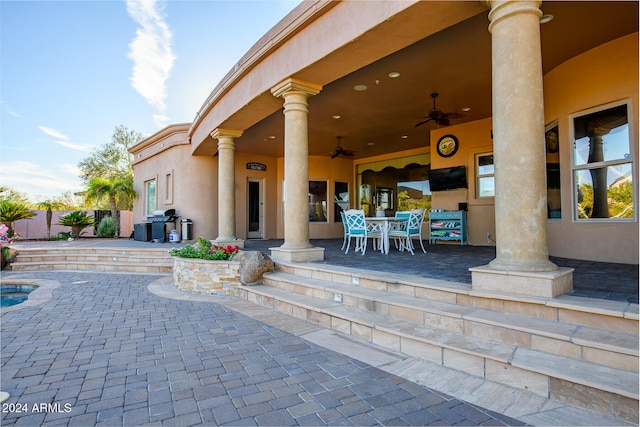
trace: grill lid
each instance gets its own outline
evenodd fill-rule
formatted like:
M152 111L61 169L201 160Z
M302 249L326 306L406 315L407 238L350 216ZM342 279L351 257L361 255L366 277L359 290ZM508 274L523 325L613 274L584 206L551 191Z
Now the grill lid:
M160 217L171 217L175 216L175 209L169 209L163 210L165 209L159 209L161 210L157 210L153 211L153 216Z

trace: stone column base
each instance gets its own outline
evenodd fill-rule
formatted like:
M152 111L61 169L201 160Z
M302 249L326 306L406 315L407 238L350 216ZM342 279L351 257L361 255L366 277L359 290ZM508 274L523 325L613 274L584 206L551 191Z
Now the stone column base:
M472 274L472 290L493 291L512 294L552 298L567 293L573 289L573 268L569 268L559 267L556 271L542 272L508 271L504 270L498 270L488 266L471 267L470 270Z
M318 247L292 249L288 249L280 247L273 248L269 248L271 252L271 257L274 261L293 262L298 262L319 261L324 260L324 248Z
M211 243L218 246L222 246L225 247L229 245L233 246L237 246L242 249L243 247L244 249L244 243L245 241L241 239L226 239L222 238L222 239L219 238L215 240L211 240Z

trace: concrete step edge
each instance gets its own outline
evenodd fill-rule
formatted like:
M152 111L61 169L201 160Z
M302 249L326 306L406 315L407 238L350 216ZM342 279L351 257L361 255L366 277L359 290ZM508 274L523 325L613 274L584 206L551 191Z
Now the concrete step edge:
M475 322L569 342L579 345L623 354L638 357L638 335L631 334L614 330L606 330L606 334L598 334L598 340L589 339L587 334L581 333L579 339L573 339L579 329L586 330L594 329L585 326L511 313L500 312L438 301L431 301L410 296L337 283L285 273L276 272L263 275L266 284L271 284L280 288L279 283L284 282L296 287L306 287L330 294L335 293L352 296L352 297L387 304L394 304L398 306L427 313Z
M255 292L287 303L314 310L327 315L362 324L390 334L401 336L458 352L498 361L518 368L632 398L638 399L637 387L638 373L604 366L544 352L513 346L452 331L445 331L378 314L356 307L348 307L341 304L326 301L321 304L315 303L312 297L272 288L266 285L243 287L248 292Z

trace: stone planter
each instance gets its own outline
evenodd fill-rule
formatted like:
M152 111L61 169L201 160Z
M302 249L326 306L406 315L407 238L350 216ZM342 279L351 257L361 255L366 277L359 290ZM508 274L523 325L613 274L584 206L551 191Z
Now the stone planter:
M203 294L225 296L234 296L238 295L238 287L240 283L240 263L233 261L216 261L197 259L174 257L174 266L173 270L174 286L182 291Z

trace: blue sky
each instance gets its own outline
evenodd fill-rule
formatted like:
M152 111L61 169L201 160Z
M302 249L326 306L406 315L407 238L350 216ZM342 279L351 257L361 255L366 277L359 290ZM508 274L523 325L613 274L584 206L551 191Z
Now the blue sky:
M110 141L115 127L121 124L146 136L156 132L168 124L191 122L202 103L220 80L258 39L298 4L300 0L224 1L211 0L59 1L0 1L0 186L9 187L27 195L33 203L82 189L76 165L94 149Z

